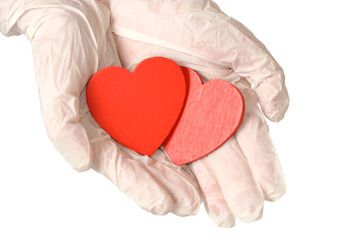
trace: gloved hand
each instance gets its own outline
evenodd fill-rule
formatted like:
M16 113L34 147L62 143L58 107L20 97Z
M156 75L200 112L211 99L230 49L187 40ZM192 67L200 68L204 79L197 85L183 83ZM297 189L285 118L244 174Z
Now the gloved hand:
M175 61L180 65L195 69L202 77L205 82L214 78L218 78L228 81L237 86L244 96L246 109L242 124L234 135L225 144L215 151L202 159L188 165L195 175L200 185L205 206L209 216L216 225L226 227L235 225L235 218L248 222L259 219L262 215L264 199L274 201L281 197L285 191L285 185L279 161L270 138L264 115L272 121L278 121L282 119L287 109L289 100L284 81L284 75L282 69L270 54L263 44L258 41L253 34L240 23L224 14L213 1L205 0L173 1L121 0L110 0L110 6L112 17L112 26L120 59L124 67L133 70L137 63L148 57L161 56L169 58ZM258 107L258 102L262 109L262 113Z
M171 212L180 215L187 215L196 213L201 202L197 183L193 176L183 168L169 164L166 155L159 150L151 157L140 155L114 142L109 135L102 130L91 116L87 107L84 89L90 77L101 68L113 65L120 65L112 33L109 31L110 15L108 4L93 0L60 0L56 1L44 0L25 1L21 0L2 0L0 4L0 30L4 35L25 34L31 42L34 59L36 80L39 88L42 114L48 135L58 151L62 154L72 167L79 171L83 171L93 168L107 177L144 209L156 214L164 214Z

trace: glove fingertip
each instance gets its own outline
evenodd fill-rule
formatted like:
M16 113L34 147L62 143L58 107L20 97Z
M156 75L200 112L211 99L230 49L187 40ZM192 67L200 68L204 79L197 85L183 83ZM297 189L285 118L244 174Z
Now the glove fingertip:
M92 151L90 148L90 155L86 157L81 157L77 158L76 156L72 156L76 158L75 159L65 158L69 165L74 169L79 172L84 172L90 170L92 166L92 159L93 153L92 155Z
M289 98L288 93L286 87L280 88L275 88L263 87L260 85L259 87L255 89L256 93L257 93L258 99L259 102L263 113L269 120L273 122L277 122L281 121L284 117L288 109L289 105ZM266 89L263 88L268 88Z
M251 207L247 213L239 216L238 214L236 217L236 218L243 222L248 223L250 223L261 219L263 215L263 204L259 204L261 205L256 205Z
M279 188L274 190L273 192L269 193L266 194L265 197L266 200L272 202L274 202L280 199L286 192L286 188L285 184L279 187Z
M92 166L93 160L93 150L87 134L83 126L79 123L71 124L66 123L56 126L52 126L51 124L47 124L47 130L49 138L55 147L71 167L77 171L81 172L89 170Z
M272 111L266 111L262 106L262 110L264 114L269 120L273 122L277 122L281 121L284 117L287 111L289 104L288 98L287 100L285 100L280 104L274 105L276 106L271 106Z

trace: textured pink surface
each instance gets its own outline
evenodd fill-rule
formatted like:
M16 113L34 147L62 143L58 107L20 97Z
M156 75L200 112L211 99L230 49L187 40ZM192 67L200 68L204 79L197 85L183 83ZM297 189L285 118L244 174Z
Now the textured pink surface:
M163 145L169 157L175 164L180 165L194 161L210 153L219 147L232 136L239 126L243 117L244 109L244 100L239 90L231 84L223 80L215 79L203 84L200 76L192 69L183 67L182 69L187 83L187 96L183 110L175 126L166 140Z

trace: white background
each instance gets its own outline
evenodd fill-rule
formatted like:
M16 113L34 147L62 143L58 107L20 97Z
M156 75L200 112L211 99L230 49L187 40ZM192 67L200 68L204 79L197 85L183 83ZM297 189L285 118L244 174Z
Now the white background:
M327 239L360 239L360 155L360 116L359 112L360 66L360 15L356 0L328 1L293 1L277 0L271 1L259 0L243 1L217 0L224 12L245 24L265 44L285 70L291 105L285 119L279 123L269 123L272 137L283 166L288 188L287 193L278 202L265 204L264 217L259 221L249 224L238 222L233 229L218 228L212 225L203 208L197 216L182 218L173 215L155 216L141 209L106 179L93 171L78 173L71 169L48 141L41 118L37 89L33 72L33 63L30 44L23 36L7 38L0 35L0 210L0 239L180 239Z

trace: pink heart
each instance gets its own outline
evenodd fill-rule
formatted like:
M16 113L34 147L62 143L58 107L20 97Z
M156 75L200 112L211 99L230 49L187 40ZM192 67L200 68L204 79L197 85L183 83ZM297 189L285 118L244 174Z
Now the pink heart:
M203 84L202 80L198 73L192 69L183 67L182 68L187 84L187 97L181 114L176 124L163 144L166 151L171 160L177 165L185 164L200 159L215 150L228 140L235 132L239 126L243 117L244 111L244 100L239 90L231 84L223 80L215 79Z

